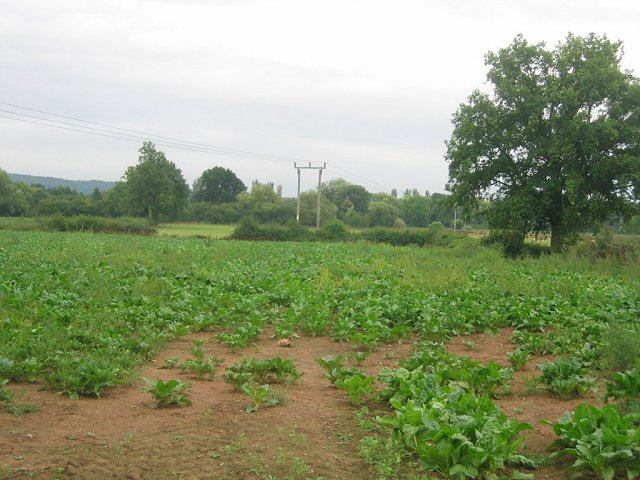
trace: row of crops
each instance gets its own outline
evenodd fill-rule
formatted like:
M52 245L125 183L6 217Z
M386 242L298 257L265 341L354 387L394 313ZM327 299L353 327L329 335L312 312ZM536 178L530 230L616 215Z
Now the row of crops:
M450 478L490 478L507 465L534 466L531 459L520 454L521 431L531 426L509 419L492 403L491 396L507 391L514 370L458 358L446 353L442 344L452 336L475 332L495 332L504 327L514 327L512 364L516 367L535 355L554 354L557 360L545 366L541 379L549 393L566 399L584 394L598 382L609 381L607 395L617 406L584 407L553 425L559 436L557 446L577 471L586 470L605 478L640 476L640 435L638 428L640 325L640 284L632 269L607 265L595 268L574 258L511 262L472 243L453 249L431 250L370 245L242 243L84 235L0 232L0 381L45 381L55 390L72 396L99 395L110 386L135 380L137 368L169 340L193 331L213 331L218 341L234 349L250 345L266 328L280 338L298 335L325 335L365 352L393 340L416 336L420 343L398 369L382 371L378 379L386 388L376 397L387 404L393 415L379 418L377 424L389 432L396 447L417 457L422 466ZM336 384L347 391L371 392L372 379L353 371L335 375Z

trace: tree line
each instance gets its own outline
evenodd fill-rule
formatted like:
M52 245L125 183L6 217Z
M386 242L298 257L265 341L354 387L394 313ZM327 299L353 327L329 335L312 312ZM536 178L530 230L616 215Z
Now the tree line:
M254 181L249 188L229 169L217 166L207 170L189 187L179 168L150 142L144 142L140 150L137 164L127 168L121 180L111 189L104 191L97 189L89 196L67 187L45 188L41 185L14 183L4 171L0 170L0 216L89 215L112 217L124 216L147 217L154 223L165 221L189 221L232 224L247 218L262 224L285 224L295 222L297 199L284 197L280 186ZM400 196L395 189L390 193L372 193L363 187L340 178L323 183L321 189L321 225L339 220L354 228L403 226L424 227L436 222L452 228L457 215L459 229L466 225L480 228L486 226L482 211L484 204L472 209L460 209L456 213L449 195L407 189ZM301 225L314 226L316 221L317 190L309 190L300 194L301 211L300 220Z
M321 200L321 223L339 220L353 227L384 226L408 226L423 227L435 222L452 227L459 207L459 225L487 225L506 242L520 247L530 234L551 234L551 251L560 251L576 242L580 233L606 223L632 234L640 231L640 80L621 66L622 44L594 34L582 38L571 34L554 49L547 49L544 43L530 44L520 35L509 46L486 55L488 92L475 90L453 115L453 129L445 157L449 165L448 194L408 191L402 195L370 192L341 178L323 184ZM152 221L184 219L217 223L235 223L246 217L261 223L286 223L295 219L296 200L283 198L281 188L254 182L249 190L231 171L218 167L205 171L190 190L181 173L151 142L143 143L137 165L128 168L121 182L107 192L97 191L89 198L60 187L52 190L21 184L15 185L0 171L0 215L44 214L49 213L148 216ZM316 192L310 191L301 194L301 224L315 225Z

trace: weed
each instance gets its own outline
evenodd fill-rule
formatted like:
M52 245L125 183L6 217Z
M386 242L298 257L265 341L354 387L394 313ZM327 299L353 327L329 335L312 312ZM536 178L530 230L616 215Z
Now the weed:
M619 370L629 370L635 367L640 368L640 332L628 328L619 321L611 321L608 329L605 334L606 344L606 348L605 355L612 369Z
M364 461L374 469L378 480L392 480L396 479L405 453L404 447L393 437L389 437L386 441L374 436L368 436L361 439L359 446L359 452Z

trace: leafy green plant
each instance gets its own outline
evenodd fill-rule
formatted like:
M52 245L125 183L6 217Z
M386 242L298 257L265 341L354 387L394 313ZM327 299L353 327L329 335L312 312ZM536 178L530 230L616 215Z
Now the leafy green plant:
M316 363L318 363L326 372L330 372L332 370L336 368L343 367L344 363L347 359L347 357L343 355L333 356L332 354L327 356L316 359Z
M603 398L606 404L611 397L612 398L622 401L627 408L630 404L640 402L640 369L636 369L629 371L616 373L611 380L606 382L607 390Z
M556 422L543 422L552 426L554 432L558 437L550 447L555 451L554 460L566 464L569 475L580 475L589 474L607 480L618 478L634 479L640 477L640 430L638 426L640 414L621 415L611 404L601 408L582 403L576 407L575 413L568 412Z
M71 399L77 399L80 395L91 396L99 396L104 389L120 383L119 377L122 373L106 359L82 358L70 354L58 356L53 362L53 369L45 375L46 380L55 388L63 393L67 393Z
M291 359L283 359L279 357L268 358L261 360L254 357L250 359L243 357L241 363L233 365L226 369L224 379L228 382L237 385L241 385L248 382L263 383L284 383L289 384L297 382L304 374L298 371L295 366L295 362Z
M158 406L184 406L192 404L191 400L187 398L186 391L192 386L192 382L184 382L174 379L166 381L159 379L154 379L144 378L145 383L150 387L142 389L144 393L150 393L154 400L156 400Z
M422 466L440 473L444 478L457 480L483 478L495 478L497 472L509 464L531 465L530 461L517 453L524 439L517 434L523 430L532 428L530 424L507 419L486 396L479 398L470 393L462 394L460 390L454 390L447 394L436 395L427 403L421 405L409 400L404 404L392 399L391 404L395 412L395 417L378 418L379 424L392 428L393 436L418 455Z
M366 378L366 374L361 370L356 368L343 367L335 368L329 372L325 372L325 377L328 378L335 386L339 382L349 379L353 377Z
M193 344L191 348L191 352L194 358L185 360L180 366L181 373L189 372L195 375L199 379L203 379L206 375L209 380L213 380L220 364L224 361L217 356L205 356L207 352L207 348L204 346L207 340L202 340L194 339Z
M254 377L253 373L251 372L238 371L232 370L233 367L228 368L223 376L224 381L233 385L236 390L242 390L242 386L247 383L251 382Z
M39 410L38 406L30 404L15 403L16 394L13 389L4 388L8 381L7 379L0 379L0 410L15 415L21 415L27 413L35 412Z
M165 369L171 369L179 365L179 359L176 357L172 357L170 358L165 358L164 361L165 363L161 366L158 368Z
M18 416L25 414L39 411L39 407L37 405L25 403L12 403L2 409L4 412Z
M0 379L0 402L10 403L13 402L14 392L13 390L5 388L4 386L8 383L9 379Z
M337 379L336 386L341 389L347 391L350 399L353 404L361 404L371 395L376 392L377 388L373 384L375 378L371 376L363 377L359 375L353 375L351 376Z
M520 348L516 348L513 352L507 352L507 357L509 362L515 370L520 370L524 369L530 358L529 352L525 349Z
M278 399L274 397L273 392L268 384L266 384L259 386L254 383L245 383L242 387L242 391L253 400L254 404L249 404L246 408L246 413L252 413L258 410L262 405L271 406L275 406L281 403Z
M357 351L352 354L352 357L355 362L357 366L361 366L366 359L368 357L369 353L364 351Z
M546 385L547 389L552 393L564 399L568 399L585 395L594 383L595 379L584 376L584 369L579 360L572 358L569 359L559 358L554 361L539 365L538 366L542 371L541 382Z

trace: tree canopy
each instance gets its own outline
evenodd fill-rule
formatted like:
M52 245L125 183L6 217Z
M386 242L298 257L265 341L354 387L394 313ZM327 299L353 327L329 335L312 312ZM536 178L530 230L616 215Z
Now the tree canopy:
M229 169L217 166L203 172L201 176L194 182L193 189L193 198L197 201L205 201L215 203L223 203L235 201L238 195L247 190L246 185L238 178L234 172Z
M167 160L163 152L157 150L152 142L144 142L139 151L139 157L138 164L127 169L124 176L125 197L126 207L129 213L136 216L147 215L155 221L165 218L169 219L178 217L187 204L189 193L189 188L181 172L172 161Z
M592 34L585 38L570 35L553 50L547 50L544 44L531 45L519 35L508 47L486 55L487 76L492 93L488 94L475 90L453 116L454 131L446 146L449 165L449 181L447 186L458 204L470 203L480 195L488 195L494 200L487 214L491 227L515 229L523 235L531 232L551 232L552 251L558 251L568 244L579 230L617 215L629 216L638 209L640 177L640 85L636 77L621 69L622 44Z

